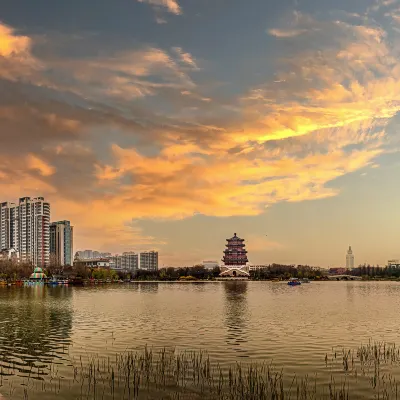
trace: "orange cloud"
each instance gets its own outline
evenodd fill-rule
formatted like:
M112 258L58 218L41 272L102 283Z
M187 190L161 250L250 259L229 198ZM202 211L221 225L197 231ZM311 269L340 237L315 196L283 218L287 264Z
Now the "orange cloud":
M177 1L175 0L137 0L140 2L147 3L156 7L160 7L164 8L169 12L178 15L182 14L182 11Z
M20 36L16 35L13 29L5 25L0 24L0 56L7 58L21 56L29 55L31 46L31 39L26 36Z
M27 158L27 168L30 169L38 171L42 176L49 176L54 174L55 172L55 168L50 165L33 154L29 154Z
M8 26L0 23L0 78L6 78L4 79L14 80L20 77L31 75L33 69L38 69L39 65L38 61L31 54L32 41L29 37L16 34L15 30Z
M294 29L307 29L309 35L306 40L296 35L286 35L287 39L299 48L298 52L282 58L282 70L277 76L276 80L254 88L242 99L247 121L245 131L249 132L253 139L262 142L306 135L322 130L336 128L343 128L351 124L367 122L371 125L376 118L389 120L400 110L400 69L384 31L377 27L352 25L341 21L321 22L304 15L296 18ZM310 51L306 45L309 40L326 41L324 51ZM246 143L248 135L238 136L238 141Z
M267 150L254 158L236 158L213 154L211 158L205 159L201 157L187 157L185 151L179 152L170 159L171 153L166 152L156 157L145 157L139 154L133 149L121 149L114 146L115 166L105 166L97 176L99 180L120 182L120 178L129 174L136 184L119 184L119 189L113 197L117 210L131 210L136 217L184 218L193 215L194 210L202 214L217 216L244 215L258 215L269 205L282 201L301 201L332 196L337 194L337 190L325 187L326 183L346 174L357 170L370 164L383 150L372 147L346 154L344 150L337 150L329 153L308 155L302 158L274 158Z

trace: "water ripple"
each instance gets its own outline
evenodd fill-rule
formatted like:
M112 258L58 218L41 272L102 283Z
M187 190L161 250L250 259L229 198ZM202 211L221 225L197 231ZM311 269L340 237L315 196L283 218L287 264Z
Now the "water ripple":
M223 282L211 284L193 285L142 283L112 287L58 288L39 287L0 289L0 375L30 376L34 379L46 379L56 364L61 374L70 376L70 360L83 355L99 353L109 357L120 351L142 349L145 344L158 348L200 350L205 348L214 360L224 367L238 361L271 362L296 375L318 373L322 380L329 373L323 369L325 355L335 346L354 347L371 339L397 342L400 318L397 311L400 301L400 284L388 282L317 282L293 288L281 283L259 282Z

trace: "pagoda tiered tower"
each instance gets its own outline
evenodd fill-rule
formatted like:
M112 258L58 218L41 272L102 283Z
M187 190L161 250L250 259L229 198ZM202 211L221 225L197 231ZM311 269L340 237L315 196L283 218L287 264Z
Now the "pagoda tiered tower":
M244 239L239 238L235 232L233 237L227 240L226 248L224 251L224 256L222 260L224 264L221 268L221 272L220 276L225 277L249 277L249 267L247 264L248 260L247 255L247 251L245 248Z

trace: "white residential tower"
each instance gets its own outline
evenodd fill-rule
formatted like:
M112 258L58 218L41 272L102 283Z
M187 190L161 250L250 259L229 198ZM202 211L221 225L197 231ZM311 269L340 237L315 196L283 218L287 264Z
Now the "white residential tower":
M352 250L350 245L346 255L346 269L350 270L354 269L354 256Z
M28 197L19 198L19 204L5 202L0 204L0 250L13 249L18 253L21 262L29 262L36 266L45 266L49 264L50 242L50 204L45 201L43 197L32 198Z

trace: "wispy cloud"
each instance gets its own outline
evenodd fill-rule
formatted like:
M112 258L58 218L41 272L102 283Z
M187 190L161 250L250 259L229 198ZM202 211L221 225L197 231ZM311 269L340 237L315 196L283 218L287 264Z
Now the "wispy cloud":
M287 29L289 30L281 29L271 29L267 32L271 35L280 38L285 38L294 37L298 36L307 32L307 30L305 29Z
M319 27L315 20L308 14L304 14L298 11L294 11L289 14L285 16L280 25L280 27L271 28L267 30L269 34L278 38L294 38L319 29Z
M397 56L396 51L386 39L386 32L376 26L361 26L339 21L315 21L310 17L306 18L311 37L303 40L300 36L290 38L297 50L291 54L282 57L282 68L274 83L269 82L253 89L242 99L247 106L248 120L258 121L258 126L253 132L257 140L261 141L281 139L308 134L323 129L344 127L356 121L372 121L377 118L387 119L393 117L399 109L400 97L396 94L399 78L399 70L395 67ZM310 50L308 43L312 39L315 48Z
M197 65L196 61L192 55L190 53L184 52L182 48L178 47L174 47L173 49L178 56L181 62L191 67L196 70L200 69L199 68Z

